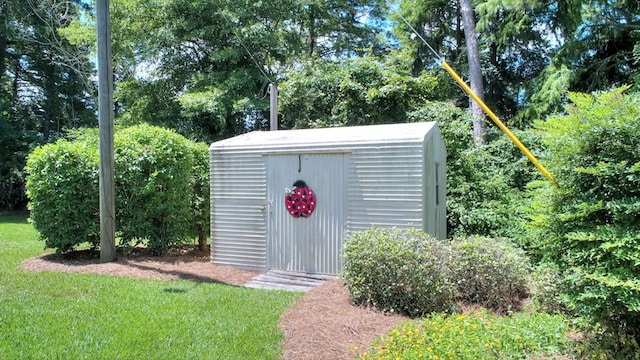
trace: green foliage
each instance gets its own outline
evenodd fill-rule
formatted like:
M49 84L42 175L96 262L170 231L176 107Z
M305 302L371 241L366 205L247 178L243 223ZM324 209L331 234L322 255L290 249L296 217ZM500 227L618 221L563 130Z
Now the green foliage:
M624 95L625 88L617 88L605 93L592 95L573 93L569 95L573 105L567 107L567 115L555 117L539 125L545 136L545 142L549 149L546 161L561 187L555 188L549 186L538 188L537 212L533 222L539 230L535 247L546 259L557 264L562 271L565 288L564 295L568 307L614 337L640 339L640 272L637 266L640 262L640 175L640 94Z
M113 22L115 67L121 82L116 88L120 121L128 125L144 122L157 125L172 127L185 136L205 141L210 141L268 126L267 118L269 102L264 96L267 82L279 82L287 69L297 68L301 58L343 58L383 51L383 40L377 36L381 29L381 20L386 10L386 2L379 0L371 0L354 2L341 0L313 1L276 0L263 2L230 0L217 1L209 0L113 0ZM140 65L152 64L150 74L140 75L135 73Z
M457 284L458 292L458 299L466 303L477 304L487 308L499 311L510 311L519 307L521 299L527 295L528 278L529 272L528 266L529 262L523 251L515 247L505 240L475 237L477 238L455 239L451 241L452 248L454 255L454 261L451 265L454 273L453 281Z
M71 44L58 35L58 31L78 15L78 8L73 1L48 0L19 2L2 0L0 4L0 209L23 209L26 205L24 169L28 153L35 147L58 139L65 128L82 127L96 122L95 102L92 97L93 87L88 77L93 67L85 48Z
M367 231L355 233L345 240L343 251L344 266L342 274L354 302L358 304L369 304L385 311L406 313L411 316L420 316L433 312L454 309L459 301L468 304L479 304L493 309L505 311L517 307L521 298L526 294L528 261L522 252L503 240L479 238L454 240L450 243L436 240L419 231L374 228Z
M356 56L361 56L371 50L380 50L384 45L384 41L377 36L384 28L383 18L387 7L386 1L380 0L362 0L358 1L340 0L306 0L297 2L291 19L301 31L296 37L296 42L300 42L304 49L307 57L328 58Z
M366 125L380 123L389 123L406 122L406 113L428 99L438 99L437 89L438 84L435 78L423 71L417 78L410 75L410 63L403 52L394 52L384 60L370 56L333 61L312 60L304 63L301 71L298 67L286 75L287 79L281 86L279 103L283 125L288 128Z
M640 35L635 28L640 18L640 4L636 1L631 0L604 2L593 0L583 0L574 2L582 6L574 6L574 12L579 21L578 26L561 48L554 60L562 62L570 66L571 70L575 72L571 89L575 91L593 92L597 90L604 91L614 86L633 82L633 76L637 74L637 65L634 61L633 54L634 47L640 40Z
M369 351L360 354L359 359L382 359L386 360L405 359L485 359L564 358L572 353L569 348L570 342L566 334L569 329L567 322L562 317L536 313L518 313L505 317L497 316L485 311L479 311L468 314L433 314L418 322L409 321L402 323L378 339L371 347Z
M98 153L97 148L82 142L71 142L61 139L55 143L36 148L29 156L25 170L28 175L26 184L29 201L30 219L39 234L40 239L44 241L47 248L55 248L58 252L66 252L79 244L87 242L93 246L98 246L99 240Z
M421 316L432 312L441 311L451 307L455 294L455 285L450 281L451 277L447 270L452 256L449 245L445 242L436 240L425 234L414 230L404 230L375 228L370 230L356 233L345 240L343 248L344 260L342 276L354 302L358 304L368 304L379 308L384 311L405 313L411 316Z
M208 150L205 144L191 142L172 131L145 125L121 129L114 134L115 161L116 228L122 245L143 242L154 252L159 254L165 252L168 247L208 232L209 216ZM66 252L87 241L93 246L99 246L98 138L96 130L75 131L70 134L74 141L63 140L38 148L30 155L26 170L28 174L27 187L32 221L46 247L55 248L59 252Z
M160 254L165 252L169 246L179 243L186 238L192 215L190 205L192 191L194 184L192 173L194 158L186 139L172 131L146 125L141 125L118 131L118 136L114 139L115 157L115 185L119 205L116 212L117 227L125 243L148 238L148 245L153 252Z
M523 127L528 125L536 120L544 118L546 115L560 112L567 99L568 92L572 77L572 73L566 65L563 65L558 67L551 63L539 76L534 85L533 83L534 88L528 106L517 114L517 115L511 122Z
M210 228L210 172L209 163L210 157L209 148L206 143L188 142L188 146L190 147L190 151L194 158L192 169L192 173L193 183L191 191L190 206L191 212L189 220L190 226L193 231L192 236L197 236L202 240L208 236Z
M472 133L472 121L468 113L450 104L428 101L407 114L408 121L437 121L439 125L447 153L447 232L450 237L463 237L475 235L494 237L512 236L521 216L521 202L526 183L537 176L536 170L508 138L500 132L490 131L488 135L489 145L482 147L475 146ZM516 132L522 141L528 145L538 141L529 132Z
M2 304L0 350L3 359L193 359L277 359L281 357L283 335L278 322L284 310L295 302L301 293L285 291L265 291L215 283L186 280L165 281L112 276L56 272L31 272L20 268L20 264L28 258L44 254L33 227L26 222L25 216L8 216L0 213L0 304Z
M17 131L16 126L16 121L12 121L12 115L6 110L4 104L0 96L0 128L0 209L14 209L23 208L26 204L25 187L25 176L22 170L26 162L27 152L30 146L28 141L29 135Z
M562 279L560 275L560 271L556 265L547 263L539 263L534 269L531 275L531 284L532 286L531 295L533 303L536 309L551 314L559 314L568 313L568 310L561 300L562 283Z

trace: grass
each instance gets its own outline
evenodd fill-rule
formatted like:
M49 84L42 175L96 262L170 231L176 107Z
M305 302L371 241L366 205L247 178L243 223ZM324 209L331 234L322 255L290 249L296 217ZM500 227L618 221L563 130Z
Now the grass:
M282 335L277 325L281 313L301 294L281 291L267 291L185 280L164 281L97 275L47 272L35 273L19 269L19 264L25 259L43 253L43 244L37 240L37 234L22 215L0 214L0 354L7 359L258 359L277 359L281 353Z

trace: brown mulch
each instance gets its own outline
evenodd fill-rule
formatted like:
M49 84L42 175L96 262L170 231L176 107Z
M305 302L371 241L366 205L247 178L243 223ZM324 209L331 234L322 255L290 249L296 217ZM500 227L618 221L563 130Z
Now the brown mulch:
M338 279L325 282L299 298L295 304L286 310L280 320L280 326L284 334L283 354L282 359L290 360L305 359L323 360L354 359L357 353L364 351L378 336L390 331L397 323L408 319L397 315L387 315L375 310L352 305L343 281ZM140 249L136 249L130 254L119 254L116 262L100 263L98 253L94 251L78 251L65 255L46 254L26 260L21 264L21 268L37 272L46 271L76 272L167 280L184 279L207 282L215 282L238 286L245 284L258 273L227 266L217 266L210 262L209 251L178 251L162 257L155 257Z

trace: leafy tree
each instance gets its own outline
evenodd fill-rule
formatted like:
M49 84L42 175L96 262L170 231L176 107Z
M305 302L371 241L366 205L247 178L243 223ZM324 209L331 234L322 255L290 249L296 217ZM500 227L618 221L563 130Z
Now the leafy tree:
M505 2L494 0L478 1L476 9L481 17L477 27L487 44L491 60L486 69L490 70L488 78L504 82L505 98L511 98L511 108L522 111L514 118L514 123L523 126L562 108L568 90L587 92L606 90L611 87L633 82L637 73L633 50L639 39L637 29L640 24L639 6L637 1L597 1L593 0ZM508 118L516 115L516 111L505 112ZM490 89L500 89L491 85Z
M0 135L0 155L2 162L0 166L0 208L25 206L23 168L26 161L26 155L34 146L54 140L62 135L64 129L92 124L95 120L92 90L87 80L91 67L84 50L71 44L59 35L57 30L69 23L77 13L80 5L71 0L52 0L17 2L2 0L0 6L0 125L3 131Z
M385 45L377 35L382 32L383 20L386 10L386 2L379 0L333 0L329 1L315 0L298 1L295 16L293 20L299 29L300 40L303 44L307 57L315 57L326 58L356 55L360 56L369 53L369 49L374 48L379 50Z
M189 1L185 0L113 0L112 5L113 49L116 69L116 101L117 121L124 124L133 124L143 122L172 127L190 137L208 141L267 126L264 116L269 104L264 95L267 82L277 82L283 70L294 65L298 58L305 55L334 57L361 54L381 47L376 37L386 3L380 0L358 1L310 1L300 2L288 0L265 2L214 0ZM84 29L94 25L86 21L73 23L66 34L80 43L90 44L92 35Z
M605 90L613 86L620 86L631 81L637 64L634 63L633 52L634 47L640 40L640 3L632 0L610 1L583 0L580 14L583 19L556 57L564 63L571 64L577 75L574 80L572 89L576 91L590 92L598 90Z
M460 51L464 46L464 36L461 15L457 0L401 0L399 4L399 12L420 35L424 39L431 45L434 50L456 68L460 67L460 62L464 60ZM413 71L414 75L419 73L425 68L431 68L436 66L434 55L429 48L415 37L412 32L396 14L390 16L397 24L394 28L394 33L403 49L411 49L414 58Z
M564 100L563 98L550 95L535 95L541 90L555 91L557 83L545 82L549 75L545 70L549 64L549 60L558 49L559 44L565 33L574 27L572 17L572 2L560 2L550 5L548 1L536 1L520 2L514 1L504 2L493 0L476 1L476 11L478 15L477 29L480 34L483 51L483 67L488 90L487 95L495 110L508 120L516 116L523 107L528 112L526 119L521 116L510 122L518 126L526 127L534 116L541 113L539 107L545 105L549 108L558 103L545 103L542 99ZM530 111L538 110L535 114ZM547 89L553 85L553 89Z
M500 117L520 127L527 127L534 120L561 109L568 90L589 92L634 82L638 74L634 49L639 40L637 29L640 24L639 5L634 0L618 1L574 0L570 1L526 1L477 0L472 2L475 8L481 61L485 82L485 100ZM466 78L468 66L464 59L466 48L463 32L460 1L430 0L402 0L400 4L400 11L411 24L446 60ZM398 22L396 33L402 46L415 49L416 71L433 62L433 55L421 44L414 40L402 22ZM458 104L464 106L466 101L458 95ZM449 93L451 99L456 98L456 93Z
M470 0L445 1L441 0L405 0L400 2L400 13L404 20L399 22L395 31L403 45L415 49L414 74L421 70L427 64L433 64L442 57L455 68L464 69L463 74L468 74L471 81L471 87L481 99L485 98L484 82L482 74L481 55L476 32L474 11ZM482 108L456 88L451 88L448 94L450 98L457 99L457 103L462 106L468 105L472 108L474 129L474 140L480 144L486 143L485 135L486 131L485 116ZM417 40L409 27L404 25L404 21L408 22L429 45ZM437 54L432 53L430 46ZM466 60L461 56L466 54ZM432 65L432 72L436 69Z
M406 55L400 52L389 53L384 61L371 56L333 61L312 60L302 63L299 69L286 74L287 80L281 84L280 112L282 116L283 125L288 128L301 128L403 122L407 121L407 113L425 101L439 99L437 80L424 71L418 78L410 75L411 61Z

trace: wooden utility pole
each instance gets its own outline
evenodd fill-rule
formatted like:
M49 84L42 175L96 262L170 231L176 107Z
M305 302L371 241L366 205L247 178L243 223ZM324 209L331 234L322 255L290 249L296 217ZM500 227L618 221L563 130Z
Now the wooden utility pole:
M100 262L110 262L116 260L115 239L115 201L114 178L113 105L113 79L109 6L109 0L96 0L97 41L98 49L98 77L99 127L100 149L100 176L99 180L100 198Z

